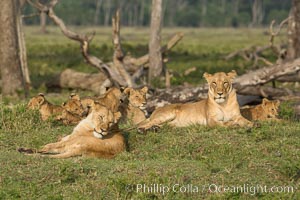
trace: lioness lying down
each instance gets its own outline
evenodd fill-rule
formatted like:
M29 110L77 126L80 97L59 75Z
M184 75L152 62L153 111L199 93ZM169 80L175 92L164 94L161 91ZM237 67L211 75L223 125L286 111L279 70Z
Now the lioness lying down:
M173 126L179 127L183 127L188 126L194 124L198 124L212 126L218 125L223 126L253 126L253 123L242 117L240 113L240 109L237 100L236 93L232 86L233 79L238 75L233 71L228 73L220 72L213 74L204 73L204 77L207 81L209 86L208 95L207 99L192 103L180 104L173 104L167 105L161 108L156 109L150 117L150 118L141 123L138 127L138 130L142 132L146 130L156 126L160 126L166 123Z
M117 122L121 116L120 112L116 112L114 113L106 107L97 102L95 102L93 106L92 112L76 126L71 134L63 138L58 142L45 145L38 153L54 158L66 158L76 156L84 156L104 158L110 158L121 152L125 149L125 143L124 138L120 131L118 127Z
M241 108L241 114L247 119L252 121L253 120L265 121L266 120L279 120L278 117L278 109L280 105L280 101L278 100L271 101L265 98L264 97L261 104L254 106L249 106Z

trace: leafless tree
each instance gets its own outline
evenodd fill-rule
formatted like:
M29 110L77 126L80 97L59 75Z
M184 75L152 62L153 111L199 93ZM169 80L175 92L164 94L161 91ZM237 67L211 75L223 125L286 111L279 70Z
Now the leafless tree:
M56 14L54 10L55 5L58 3L58 0L51 0L49 4L45 5L40 3L39 1L27 0L30 4L36 8L41 12L47 13L48 17L59 27L64 35L68 38L75 41L79 42L82 54L86 62L92 66L98 69L106 76L107 80L103 82L102 87L110 86L111 83L118 86L126 86L135 87L137 81L143 74L144 68L148 68L150 60L150 55L148 54L138 58L135 58L125 54L122 49L121 43L120 30L120 14L118 10L112 20L113 32L113 44L114 50L113 59L111 63L105 63L99 58L93 55L89 51L89 46L93 38L95 33L89 34L79 34L67 28L66 24ZM176 45L178 41L180 41L184 34L178 33L170 39L166 46L159 47L158 51L162 57L162 55ZM69 76L73 72L68 72L68 78L73 76ZM85 75L80 77L86 77Z
M300 57L300 37L299 39L300 31L300 0L293 0L292 3L292 7L290 13L290 17L288 29L288 51L287 56L289 59L293 59L298 58Z

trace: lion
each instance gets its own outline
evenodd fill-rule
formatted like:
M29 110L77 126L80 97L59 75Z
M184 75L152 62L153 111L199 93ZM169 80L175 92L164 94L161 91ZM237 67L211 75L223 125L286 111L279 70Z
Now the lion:
M38 151L36 151L40 154L53 158L67 158L77 156L84 156L102 158L111 158L121 152L125 150L125 140L123 136L118 127L118 121L121 116L121 112L113 112L105 106L99 103L100 102L96 102L91 106L93 107L92 112L75 127L70 135L64 137L59 141L55 143L51 143L47 144ZM22 152L31 152L27 150L21 149Z
M71 95L70 93L69 99L68 101L63 103L62 106L65 110L72 114L76 115L80 117L86 117L86 112L81 102L81 100L78 94L72 93Z
M278 100L271 101L266 98L265 97L262 101L262 103L258 105L249 107L250 106L241 108L241 114L247 119L252 121L259 120L257 121L275 120L279 120L278 117L278 110L280 105L280 101Z
M78 124L79 121L86 117L86 115L87 111L85 111L78 94L73 93L69 96L69 100L68 101L63 103L62 105L63 109L62 113L56 117L56 120L62 121L63 124L68 125L74 125Z
M123 121L128 120L134 124L136 125L137 124L145 120L146 118L146 95L148 91L148 87L144 87L141 89L125 88L123 92L126 96L127 97L121 105L120 110L122 114L122 119Z
M72 113L68 111L65 109L63 109L62 113L55 118L56 120L60 121L65 125L75 125L79 123L79 122L84 118L80 116Z
M231 126L252 127L253 123L244 118L240 113L240 109L237 100L236 92L233 88L232 83L237 74L233 71L228 73L220 72L214 74L204 73L203 77L205 78L208 83L209 88L208 91L208 98L197 102L181 104L170 104L160 108L156 109L148 119L138 125L138 131L143 132L153 127L159 127L164 124L168 124L177 127L184 127L195 124L206 125L211 127L216 125L223 126Z
M47 101L43 93L39 93L38 95L30 99L29 103L27 104L27 108L30 109L38 109L41 115L42 120L44 121L48 119L50 117L54 115L58 115L61 114L64 108L62 106L54 105Z
M97 98L96 101L98 101L102 104L104 105L113 112L117 112L119 109L121 102L124 97L123 93L122 92L119 88L113 87L109 89L108 89L104 96Z

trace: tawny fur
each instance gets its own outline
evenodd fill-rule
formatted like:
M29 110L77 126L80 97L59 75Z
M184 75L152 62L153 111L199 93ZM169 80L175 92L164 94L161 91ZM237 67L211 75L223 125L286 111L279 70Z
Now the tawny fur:
M56 117L56 119L62 121L63 124L68 125L75 125L79 123L79 121L87 116L86 114L87 112L85 111L80 99L79 95L72 93L74 94L71 94L68 101L62 104L63 110L61 114Z
M270 101L268 99L264 98L262 101L262 103L258 105L249 107L250 106L241 108L241 114L247 119L252 121L259 120L257 121L275 120L279 120L278 117L278 111L280 104L280 100Z
M108 108L114 112L117 112L121 103L121 99L123 99L123 94L120 89L114 87L109 89L108 89L105 94L99 97L86 97L82 98L81 103L82 103L84 108L90 112L91 112L91 105L95 102L99 102L104 105Z
M146 118L146 96L148 89L147 87L144 87L141 89L125 88L124 93L127 97L127 99L121 104L120 109L120 110L122 114L122 121L129 121L129 122L134 124L135 125L145 120Z
M27 104L27 108L30 109L38 109L40 113L41 117L43 121L47 120L49 117L61 114L63 110L63 107L61 106L54 105L47 101L45 97L44 98L44 94L41 93L36 96L30 99L29 103Z
M180 104L173 104L167 105L161 108L156 109L152 114L149 119L139 125L138 130L143 131L149 129L154 126L160 126L167 123L172 126L179 127L184 127L195 124L205 125L212 126L245 126L250 127L254 124L240 115L240 109L237 101L236 92L232 86L232 82L235 77L237 72L233 71L226 74L227 73L222 72L216 73L212 75L207 73L204 74L204 76L207 81L209 86L208 97L207 99L192 103Z
M114 113L110 110L101 104L95 103L92 111L89 115L76 126L71 134L61 139L59 142L47 144L41 150L37 151L45 156L48 156L54 158L66 158L76 156L84 156L102 158L111 158L121 152L125 150L125 141L123 136L118 128L117 122L121 116L119 112ZM94 136L96 131L96 134L101 134L101 139Z

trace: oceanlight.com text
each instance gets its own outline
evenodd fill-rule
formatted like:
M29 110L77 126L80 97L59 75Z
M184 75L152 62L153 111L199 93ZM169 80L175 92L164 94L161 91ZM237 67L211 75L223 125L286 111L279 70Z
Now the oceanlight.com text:
M126 189L131 192L141 193L154 194L160 194L164 195L170 192L177 193L208 193L212 194L223 193L242 193L252 195L267 193L295 193L297 189L295 186L278 186L274 185L272 186L256 184L229 185L209 184L200 185L190 184L172 184L170 185L158 183L154 183L152 184L139 184L127 185Z

